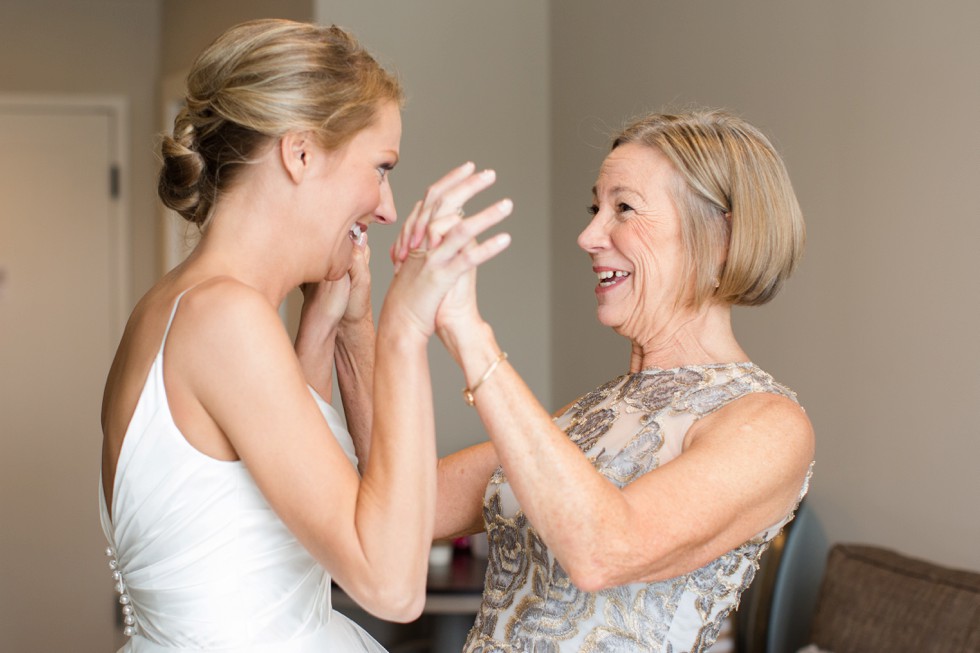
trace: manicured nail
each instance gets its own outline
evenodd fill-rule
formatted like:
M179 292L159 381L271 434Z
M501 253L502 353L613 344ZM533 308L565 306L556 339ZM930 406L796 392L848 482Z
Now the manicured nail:
M492 180L495 176L495 171L490 169L486 169L481 172L480 175L483 178L487 180Z
M513 202L509 198L499 201L498 206L499 210L504 213L509 213L513 208Z

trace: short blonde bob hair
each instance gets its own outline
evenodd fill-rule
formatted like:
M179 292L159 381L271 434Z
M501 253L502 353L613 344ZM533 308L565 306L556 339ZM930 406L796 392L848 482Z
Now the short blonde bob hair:
M176 118L172 135L165 135L161 147L163 162L157 190L164 204L204 230L220 194L234 184L241 170L269 143L292 131L314 133L324 148L337 149L375 121L380 106L388 100L401 104L404 96L399 83L348 33L341 28L274 19L244 22L227 30L197 58L188 77L185 107Z
M710 300L737 305L761 305L772 299L797 265L804 249L805 229L802 214L783 161L767 138L757 129L736 116L721 110L699 110L677 115L654 113L636 120L615 137L612 149L628 143L641 144L658 149L671 161L677 174L673 197L682 219L682 232L687 252L687 278L691 279L691 301L696 308Z

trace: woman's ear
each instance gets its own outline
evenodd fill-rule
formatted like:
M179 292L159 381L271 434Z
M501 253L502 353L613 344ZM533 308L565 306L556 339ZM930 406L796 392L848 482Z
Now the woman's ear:
M304 177L309 168L312 152L311 148L313 141L309 132L287 132L279 141L279 152L284 168L294 183L300 183Z

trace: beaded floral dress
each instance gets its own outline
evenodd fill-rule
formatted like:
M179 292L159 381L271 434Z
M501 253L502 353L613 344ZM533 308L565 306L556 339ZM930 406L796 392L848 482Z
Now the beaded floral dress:
M792 512L745 543L693 572L660 582L630 584L596 592L578 590L524 515L501 468L492 476L485 495L484 518L489 540L489 561L482 605L465 647L465 652L522 652L551 653L577 651L617 653L703 651L715 641L724 619L737 605L740 594L753 579L759 557L783 526L793 518ZM685 433L696 420L749 393L773 393L796 399L794 394L750 362L648 370L619 377L584 396L555 421L582 450L600 473L621 488L680 454ZM809 473L798 498L806 494Z
M102 527L109 544L107 551L129 641L119 653L183 653L213 651L228 653L322 653L327 652L384 653L384 649L350 620L331 609L330 576L301 545L272 510L242 462L218 461L192 448L172 420L163 379L164 335L123 442L112 490L111 515L100 484L99 491ZM336 410L313 393L332 431L355 465L353 444Z

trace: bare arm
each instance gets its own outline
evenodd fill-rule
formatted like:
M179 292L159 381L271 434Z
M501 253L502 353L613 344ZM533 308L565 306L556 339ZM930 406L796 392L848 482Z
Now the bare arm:
M327 402L332 401L333 363L338 325L343 309L338 298L348 291L339 282L304 283L301 287L304 299L294 347L295 353L308 384Z
M344 408L344 414L358 461L359 470L362 474L369 450L373 407L372 399L375 356L375 330L370 301L370 251L365 233L363 242L354 248L352 266L347 277L337 281L324 281L302 285L304 300L295 346L296 352L309 383L328 403L332 401L333 368L336 364L337 379Z
M813 452L812 430L803 412L790 400L772 395L748 395L698 422L689 435L687 448L679 457L621 490L599 474L576 446L554 424L511 365L505 362L478 390L475 403L522 508L578 587L591 591L629 582L661 580L698 568L779 520L794 505ZM488 325L440 335L462 366L468 383L475 383L500 352Z
M483 500L490 477L500 464L492 443L485 442L464 449L439 460L438 465L436 515L434 539L451 538L481 532L485 529L483 517Z
M492 442L483 442L440 459L438 463L435 539L453 538L485 531L483 505L487 486L491 477L500 465L500 461ZM573 404L569 404L557 412L556 416L563 414Z
M425 336L402 327L405 319L390 318L399 328L382 328L378 346L384 350L378 365L374 389L391 397L375 417L375 441L360 481L306 389L307 379L273 308L250 289L228 282L188 292L175 321L170 346L171 370L192 383L192 392L225 435L269 502L293 533L359 603L381 618L401 620L414 618L424 601L425 561L431 536L435 491L435 452Z
M353 441L361 474L370 451L373 409L373 401L372 397L375 360L375 333L373 321L368 319L358 323L341 327L338 334L335 351L335 358L337 377L347 425Z
M339 325L335 351L335 361L339 386L348 428L351 435L362 473L369 454L372 427L373 405L372 398L374 379L376 337L371 305L370 249L367 244L367 234L365 233L361 244L354 249L353 263L349 275L350 291L346 309Z

